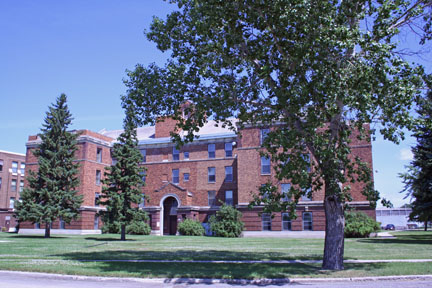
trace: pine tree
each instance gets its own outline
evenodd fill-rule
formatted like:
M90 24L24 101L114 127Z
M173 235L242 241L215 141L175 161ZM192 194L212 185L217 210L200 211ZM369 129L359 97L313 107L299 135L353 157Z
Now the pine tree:
M145 170L138 165L142 160L142 156L137 147L138 142L137 138L136 127L133 123L132 118L132 112L128 112L124 124L124 132L117 138L118 142L113 145L112 156L116 161L112 166L106 168L104 183L100 203L106 207L106 211L101 211L103 223L112 227L114 231L119 224L120 228L122 241L126 240L126 226L133 221L137 219L142 219L145 213L138 208L138 204L142 201L142 195L141 188L144 184L142 180L142 174Z
M417 145L412 148L414 159L408 167L408 172L401 175L405 184L405 189L403 190L408 192L407 196L410 196L415 200L411 203L412 211L410 215L410 220L420 221L425 223L425 230L427 230L427 222L432 220L432 90L430 90L427 96L420 101L420 107L417 111L419 115L418 123L416 126L414 136L417 140Z
M33 223L40 223L45 225L45 238L49 238L51 225L55 220L60 218L67 223L79 216L79 209L82 202L82 195L77 195L75 189L79 184L79 180L77 176L79 165L75 160L74 156L77 146L76 146L78 134L69 132L68 128L71 124L72 116L68 109L66 102L67 98L65 94L61 94L56 103L52 105L47 113L39 136L41 140L39 147L32 152L38 159L38 171L29 171L27 178L28 185L21 194L22 202L17 204L15 217L20 221L29 221Z

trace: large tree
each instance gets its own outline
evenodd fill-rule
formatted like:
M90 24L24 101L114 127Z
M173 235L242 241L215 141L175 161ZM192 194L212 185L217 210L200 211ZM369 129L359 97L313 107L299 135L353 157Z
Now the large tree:
M409 216L411 220L422 222L425 224L425 232L427 229L427 223L432 220L432 90L430 90L428 94L420 101L418 112L419 117L413 135L417 140L417 145L412 148L413 156L413 160L408 167L408 171L401 175L405 184L405 187L404 191L407 192L407 197L412 197L413 201L410 205L412 211Z
M410 65L398 56L394 42L401 26L422 13L431 1L345 1L281 0L269 1L247 0L173 0L179 7L164 20L155 18L147 35L148 39L155 42L160 50L170 52L170 58L163 68L151 63L148 67L140 65L128 73L128 95L123 100L126 105L135 107L139 115L139 125L154 123L159 115L171 116L178 121L177 128L185 133L172 133L173 139L179 143L192 141L196 133L209 117L234 129L241 129L244 125L273 126L263 146L268 149L261 152L270 156L278 179L288 179L293 183L291 192L296 200L289 204L282 201L274 186L268 185L261 189L258 196L265 204L264 211L289 209L292 213L301 194L325 188L324 204L326 219L326 229L323 269L343 269L344 227L344 203L350 199L349 182L364 181L364 193L373 205L379 197L373 187L370 167L351 155L350 141L353 137L353 131L357 131L355 137L370 139L368 123L376 122L385 139L397 142L404 136L401 128L411 124L411 107L422 86L422 68ZM236 128L229 119L234 116L238 119ZM181 106L186 102L191 102L190 106ZM307 153L312 157L309 164Z
M114 226L114 230L116 230L115 226L120 225L121 240L126 241L126 228L132 221L145 219L145 213L138 208L142 200L142 193L141 188L144 184L142 179L144 170L139 164L142 162L142 156L140 152L137 148L138 142L133 112L128 111L124 123L124 130L118 138L112 150L112 157L114 162L111 166L106 168L104 183L99 203L105 206L106 210L101 212L104 224Z
M30 170L26 179L28 184L24 189L20 196L22 201L17 204L15 216L20 221L29 221L33 223L45 224L45 238L50 238L50 233L51 225L56 219L60 219L68 223L79 216L79 209L82 202L82 195L77 195L76 189L79 184L79 180L77 176L79 165L75 160L75 155L78 134L67 130L71 124L72 116L67 105L67 98L65 94L61 94L56 103L51 106L46 114L45 120L39 136L41 140L39 146L32 152L38 158L38 167L37 171Z

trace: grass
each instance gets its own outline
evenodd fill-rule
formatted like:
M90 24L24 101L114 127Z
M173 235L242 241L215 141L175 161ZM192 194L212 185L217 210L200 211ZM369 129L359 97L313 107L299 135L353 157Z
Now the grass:
M212 278L273 278L296 277L351 277L422 274L432 274L432 263L377 263L345 264L345 271L320 271L320 264L242 264L178 263L136 263L114 262L85 262L80 260L103 260L112 259L123 260L127 259L132 260L144 259L155 260L289 260L297 259L306 260L321 260L323 251L323 239L253 238L244 238L228 239L224 238L175 236L168 237L148 236L129 236L126 242L118 241L119 235L77 236L55 236L49 239L38 236L29 236L0 233L0 269L83 275L134 277L189 277ZM395 232L395 239L345 239L345 259L432 259L432 232Z

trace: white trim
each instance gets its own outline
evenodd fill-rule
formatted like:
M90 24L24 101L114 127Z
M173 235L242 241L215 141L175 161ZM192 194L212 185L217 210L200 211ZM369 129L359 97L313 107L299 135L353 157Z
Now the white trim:
M163 204L166 199L170 197L172 197L176 199L178 204L178 208L181 207L181 203L180 199L177 195L173 193L170 193L163 196L160 201L160 222L159 229L160 236L163 236L164 220L164 206Z
M24 156L25 158L26 154L24 154L13 152L8 151L0 150L0 153L10 154L20 156Z
M83 235L102 234L100 230L94 230L86 229L88 230L76 229L50 229L50 234L53 235L61 234L62 235ZM27 235L41 235L45 234L45 229L19 229L19 230L18 234Z

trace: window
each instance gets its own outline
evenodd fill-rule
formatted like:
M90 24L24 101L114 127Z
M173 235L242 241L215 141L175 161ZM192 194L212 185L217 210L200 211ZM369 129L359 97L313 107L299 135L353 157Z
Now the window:
M184 182L188 182L189 180L190 174L188 173L184 173L183 176L183 180Z
M225 157L232 157L232 142L228 142L226 143L225 144Z
M24 186L24 182L22 179L20 182L20 186L19 191L20 193L23 192Z
M12 163L12 173L17 173L18 169L18 162L14 161Z
M269 132L270 132L270 129L268 128L264 128L260 130L260 144L262 145L267 137Z
M281 184L281 188L282 200L284 202L290 202L291 200L291 196L290 198L289 193L291 186L291 184Z
M310 196L308 195L311 195L311 188L309 188L305 190L305 194L301 196L301 201L310 201L312 200Z
M2 178L0 176L0 189L2 185Z
M145 203L146 199L145 200L145 195L143 192L141 195L141 199L139 204L139 208L143 208L145 207Z
M173 155L173 161L178 161L179 159L180 151L175 147L173 147L173 153L172 151Z
M21 163L20 166L20 173L23 177L25 174L25 166L26 168L25 163Z
M184 153L184 160L189 160L189 153L190 152L186 151Z
M216 191L208 191L208 205L211 206L215 206L216 204Z
M271 174L271 171L270 158L264 156L262 157L261 158L261 174Z
M291 221L290 216L289 218L289 213L282 213L282 230L287 231L288 231L292 230Z
M140 173L142 181L143 182L145 183L146 181L146 171L141 171Z
M232 166L226 166L225 169L225 182L232 182L233 180L233 170Z
M99 206L99 203L100 193L97 193L96 191L95 195L94 206L97 206L95 207Z
M262 230L265 231L271 231L272 229L272 221L271 214L269 213L263 213L262 216Z
M226 191L225 192L225 204L227 205L231 205L232 207L233 203L233 192L232 190L228 190Z
M102 163L102 148L97 148L96 155L96 161L100 163Z
M215 167L208 167L208 182L213 183L215 182Z
M12 192L16 192L17 188L17 181L18 180L15 179L11 180L11 190Z
M179 182L179 169L173 169L172 172L172 182L176 184L180 183Z
M98 187L101 183L101 172L100 170L96 170L96 185L98 185Z
M208 158L215 158L215 144L208 144Z
M303 230L313 231L313 222L312 213L310 212L303 212Z
M15 197L10 197L10 201L9 206L10 209L14 209L15 201Z
M96 215L95 214L94 221L94 230L98 230L99 228L99 217Z
M142 156L142 162L144 162L145 164L146 160L146 149L141 149L140 152Z
M309 172L310 174L311 170L310 159L310 155L308 154L302 154L302 156L300 156L304 159L303 160L307 162L306 168L307 172Z
M35 229L40 229L40 223L38 222L36 223L35 224Z
M0 160L0 171L1 173L3 169L4 161L2 160Z
M59 223L59 228L61 229L65 229L65 222L60 216Z

